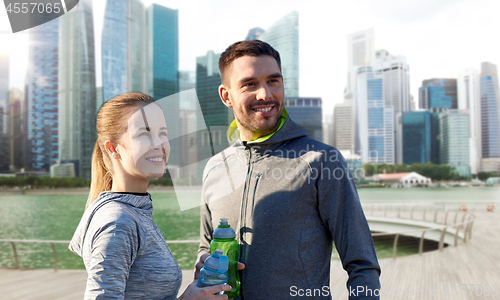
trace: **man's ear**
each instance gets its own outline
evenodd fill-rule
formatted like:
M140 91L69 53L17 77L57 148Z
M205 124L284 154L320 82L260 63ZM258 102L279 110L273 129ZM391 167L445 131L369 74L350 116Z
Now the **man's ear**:
M106 150L110 156L111 157L115 159L121 159L121 158L120 154L116 151L116 147L110 142L112 141L107 140L104 144Z
M223 84L222 83L219 87L218 92L219 90L219 95L222 101L227 107L232 108L233 108L233 105L230 99L229 94L228 88Z

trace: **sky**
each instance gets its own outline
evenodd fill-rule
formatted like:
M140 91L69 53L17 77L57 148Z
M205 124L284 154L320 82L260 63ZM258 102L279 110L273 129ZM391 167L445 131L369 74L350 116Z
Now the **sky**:
M348 1L314 0L305 1L293 0L269 0L239 1L217 0L207 1L143 0L146 7L154 2L179 11L179 70L196 70L196 56L206 55L207 51L222 52L232 43L245 38L249 29L256 27L267 29L282 17L294 10L299 13L299 63L300 97L323 97L323 114L332 114L334 104L342 102L347 79L347 34L370 28L375 28L375 50L386 49L392 54L405 56L410 66L410 91L418 104L418 89L424 79L437 78L456 78L459 72L470 67L480 71L480 63L486 61L500 65L500 0L352 0ZM4 5L0 9L0 52L10 52L10 86L23 89L27 66L29 29L12 35ZM100 54L100 45L105 5L105 0L93 0L96 54ZM97 85L101 82L101 71L100 57L97 57Z

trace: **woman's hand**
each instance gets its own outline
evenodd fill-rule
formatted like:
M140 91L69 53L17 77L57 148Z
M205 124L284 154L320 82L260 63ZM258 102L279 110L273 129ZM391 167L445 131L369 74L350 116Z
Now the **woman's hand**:
M222 291L231 291L231 286L222 284L213 286L205 287L201 288L197 287L197 280L194 280L188 287L184 292L177 300L219 300L228 299L228 296L226 294L220 295L213 295Z

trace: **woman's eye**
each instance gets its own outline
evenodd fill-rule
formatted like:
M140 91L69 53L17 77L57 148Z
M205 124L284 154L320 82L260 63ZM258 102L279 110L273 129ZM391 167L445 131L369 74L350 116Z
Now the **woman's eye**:
M161 136L167 137L165 136L167 136L167 132L162 132L158 135Z
M149 132L144 132L138 135L139 137L144 136L149 136Z

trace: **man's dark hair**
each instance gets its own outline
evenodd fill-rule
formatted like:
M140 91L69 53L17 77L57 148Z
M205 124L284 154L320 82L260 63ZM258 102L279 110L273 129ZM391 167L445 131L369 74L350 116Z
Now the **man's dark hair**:
M237 42L228 47L221 55L219 61L219 69L221 74L222 80L224 84L229 84L229 80L225 75L227 74L228 68L234 60L240 57L245 56L258 56L267 55L271 56L276 60L281 72L281 62L279 53L271 46L267 43L259 40L247 40Z

